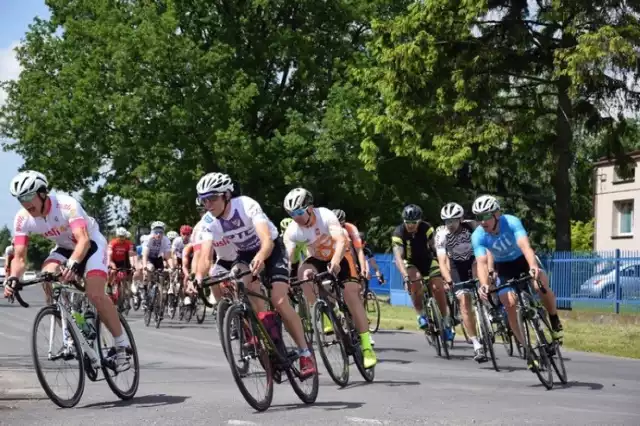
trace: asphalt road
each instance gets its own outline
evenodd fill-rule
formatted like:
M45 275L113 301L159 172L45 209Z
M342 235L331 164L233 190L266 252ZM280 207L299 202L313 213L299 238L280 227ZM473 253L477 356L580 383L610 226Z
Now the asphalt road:
M214 322L209 318L201 325L166 320L158 330L144 327L139 313L132 314L129 319L137 342L141 363L141 382L136 398L122 403L114 396L104 382L87 382L83 398L75 409L60 409L47 399L40 387L33 369L30 354L30 336L33 318L42 304L41 289L29 288L22 294L33 305L29 310L0 298L0 425L112 425L118 423L172 425L272 425L281 424L304 425L336 424L405 425L505 425L542 424L583 425L640 425L640 361L575 352L565 351L569 385L546 391L534 375L527 371L522 360L507 357L502 347L496 347L502 371L497 373L487 364L478 365L472 359L471 347L463 343L458 344L451 360L438 359L419 333L382 331L375 335L379 362L374 383L366 385L353 365L351 371L351 383L346 389L338 389L321 367L321 384L317 402L309 407L301 403L287 383L275 386L273 406L266 413L255 413L244 400L233 381L219 342Z

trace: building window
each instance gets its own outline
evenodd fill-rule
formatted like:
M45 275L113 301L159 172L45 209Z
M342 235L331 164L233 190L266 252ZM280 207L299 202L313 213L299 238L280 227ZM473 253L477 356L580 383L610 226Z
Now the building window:
M614 170L613 183L626 183L635 181L635 177L636 163L628 166L627 170L624 174L622 170L619 166L614 166Z
M622 200L614 202L614 219L613 223L614 227L613 231L615 236L626 236L633 235L634 217L634 200Z

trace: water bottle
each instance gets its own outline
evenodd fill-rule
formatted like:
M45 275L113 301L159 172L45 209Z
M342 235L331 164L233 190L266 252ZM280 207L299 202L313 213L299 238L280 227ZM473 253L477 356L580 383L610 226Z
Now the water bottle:
M84 318L86 324L87 332L85 336L88 340L92 340L96 338L97 333L96 326L96 319L94 313L90 311L85 314Z
M76 311L72 311L72 316L77 325L78 326L85 337L89 334L89 328L84 316L82 313Z
M277 315L274 311L268 311L266 312L259 312L258 317L265 327L271 338L276 346L281 340Z

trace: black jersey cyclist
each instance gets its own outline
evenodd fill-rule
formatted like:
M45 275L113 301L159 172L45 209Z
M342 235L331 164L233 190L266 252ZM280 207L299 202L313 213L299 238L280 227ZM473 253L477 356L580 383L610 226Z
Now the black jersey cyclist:
M423 288L421 279L427 276L432 293L435 298L444 319L448 340L453 339L453 332L448 311L448 306L442 278L435 255L434 230L430 223L422 220L422 211L420 207L410 203L404 208L402 213L403 223L396 227L392 235L392 243L396 267L402 275L405 287L409 292L417 316L418 326L423 330L428 324L427 319L423 314Z

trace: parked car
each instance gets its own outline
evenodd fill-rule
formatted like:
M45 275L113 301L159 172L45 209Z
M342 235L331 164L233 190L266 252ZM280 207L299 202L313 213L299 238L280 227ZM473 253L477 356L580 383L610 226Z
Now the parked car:
M23 275L22 280L31 280L36 278L37 276L36 272L34 271L26 271Z
M592 276L581 285L578 292L573 297L615 299L615 290L617 269L615 265L612 265ZM640 262L629 263L625 262L620 265L619 272L619 283L621 291L621 296L623 299L640 298Z

